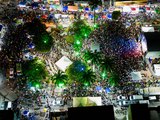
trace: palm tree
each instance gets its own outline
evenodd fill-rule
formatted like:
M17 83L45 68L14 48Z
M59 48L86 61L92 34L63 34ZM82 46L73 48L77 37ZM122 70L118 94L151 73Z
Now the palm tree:
M83 20L79 20L79 19L75 21L74 21L72 25L69 27L68 32L70 35L78 35L80 38L81 39L87 38L85 37L88 36L91 32L91 28L88 24L87 21Z
M96 9L98 5L102 5L102 0L92 0L91 4L92 4L94 12L94 24L96 23L95 14L96 16L95 12L95 8Z
M120 78L118 74L114 72L111 72L111 77L109 79L109 81L108 81L111 86L117 86L120 79Z
M92 52L88 50L89 51L85 51L83 57L86 62L90 61L91 64L94 65L92 64L99 65L100 64L102 55L100 54L102 53L95 51L96 52Z
M113 59L109 57L105 57L104 60L103 58L100 64L100 67L102 71L112 72L114 67L114 63Z
M95 82L96 78L96 76L94 72L90 69L86 71L83 75L81 82L88 85L91 85L91 83Z
M91 63L91 64L93 67L93 71L95 71L95 67L100 65L101 61L102 55L101 53L96 51L94 52L89 51L85 51L83 57L84 61L90 63Z
M58 72L51 77L51 80L54 81L54 82L56 86L60 86L67 83L68 77L65 73L59 70Z

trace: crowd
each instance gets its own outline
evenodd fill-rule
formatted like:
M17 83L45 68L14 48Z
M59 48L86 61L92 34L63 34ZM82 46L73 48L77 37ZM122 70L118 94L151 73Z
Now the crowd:
M120 74L120 83L119 88L111 88L111 91L115 93L114 98L119 94L123 94L128 95L130 91L132 94L136 93L135 86L138 84L131 81L130 72L135 71L133 70L139 71L144 68L143 54L141 50L141 45L139 40L138 42L138 36L141 32L140 30L141 25L137 25L136 23L146 19L151 19L156 16L146 13L142 13L135 15L122 14L121 18L117 22L107 18L107 15L110 14L109 11L101 11L97 13L96 12L95 17L96 23L107 24L108 26L101 25L99 28L94 31L83 48L89 48L93 42L99 42L101 51L105 56L109 57L114 58L114 62L116 71ZM24 8L18 7L13 15L13 9L9 10L9 9L5 10L4 14L2 17L3 22L8 25L8 30L4 38L5 42L4 41L5 45L2 50L1 58L4 58L3 62L12 59L14 63L20 55L20 53L14 54L24 49L26 44L30 43L31 40L25 32L24 28L18 26L23 26L23 24L27 22L31 22L35 17L42 20L44 22L52 22L58 26L60 22L65 21L62 17L64 15L68 15L68 19L72 22L76 19L85 19L93 25L94 19L94 12L86 10L82 11L62 11L53 9L51 10L45 10L41 8L43 7L47 9L47 5L39 4L36 9L32 4L27 3L29 7ZM18 104L18 108L22 111L25 109L34 109L42 105L42 99L45 99L45 104L47 109L50 109L50 103L49 99L52 97L56 97L53 92L54 86L51 87L50 94L47 90L46 92L47 86L46 84L43 88L45 90L41 90L31 91L29 86L22 83L17 85L16 84L18 90L17 93L19 96L17 104ZM36 52L31 53L34 54L38 57L45 60L49 70L52 70L48 66L50 60L55 72L57 69L54 63L58 60L64 55L72 59L77 59L74 54L72 46L68 44L64 41L63 35L61 35L61 29L59 33L54 33L57 31L51 30L51 34L56 35L55 40L55 44L50 53L45 54ZM96 81L91 87L87 87L76 86L74 83L66 88L66 91L63 95L63 91L61 96L65 101L70 100L75 96L103 96L105 101L104 104L112 104L112 101L108 98L104 97L108 95L105 89L108 87L108 83ZM145 82L141 82L143 83L137 83L142 87L146 87ZM14 59L6 57L18 56ZM55 14L61 14L57 19ZM127 27L125 23L129 23L129 25ZM101 88L96 89L98 85ZM21 41L21 40L25 40L25 43ZM21 43L19 46L19 40ZM18 33L13 33L16 31ZM16 36L16 38L12 37Z

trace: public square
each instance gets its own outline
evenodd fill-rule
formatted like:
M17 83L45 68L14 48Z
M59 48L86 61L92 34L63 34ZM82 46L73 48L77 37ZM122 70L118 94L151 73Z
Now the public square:
M111 105L115 106L114 107L115 120L127 120L127 109L130 104L140 103L146 103L150 106L159 106L160 84L160 50L157 40L160 36L160 4L156 3L152 4L147 2L142 3L140 2L133 4L126 5L125 3L110 1L110 3L92 1L93 2L79 2L63 3L57 0L53 2L44 0L14 0L10 1L0 1L0 109L12 109L15 113L15 120L49 120L49 112L67 111L69 107ZM67 119L66 116L59 115L58 119L62 120Z

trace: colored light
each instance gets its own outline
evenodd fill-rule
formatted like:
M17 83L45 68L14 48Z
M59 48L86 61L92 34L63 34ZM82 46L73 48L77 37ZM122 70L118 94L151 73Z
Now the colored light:
M87 86L90 84L87 82L85 82L84 85Z
M76 54L76 56L80 54L79 52L74 53Z
M94 28L98 27L97 26L97 24L94 24Z
M111 91L111 89L110 88L106 88L105 92L106 90L106 93L110 93Z
M63 87L64 85L64 83L59 83L58 85L59 87Z
M28 115L29 114L29 110L28 112L27 110L23 112L23 115Z
M91 60L87 60L87 63L91 63Z
M107 75L104 73L102 73L102 77L105 77Z
M38 64L42 64L42 62L39 58L36 62Z
M78 41L77 39L76 44L79 45L80 43L79 39Z
M45 108L42 110L45 112L47 112L47 109Z
M38 88L40 87L39 84L36 84L35 87Z
M103 88L100 86L96 86L96 90L99 91Z
M46 39L44 42L45 43L47 43Z

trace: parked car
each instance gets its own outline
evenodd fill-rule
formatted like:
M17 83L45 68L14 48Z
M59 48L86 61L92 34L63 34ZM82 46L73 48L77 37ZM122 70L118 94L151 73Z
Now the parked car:
M139 100L139 104L149 104L149 100Z
M131 100L143 100L143 96L141 95L132 95L128 98Z
M22 75L22 68L21 63L16 63L16 72L17 76Z
M56 97L55 105L57 105L62 106L63 104L63 99L58 97L57 99Z
M149 96L149 100L152 100L150 101L155 100L153 101L157 100L156 96Z
M117 99L120 100L127 100L127 97L125 96L119 95L121 96L117 96Z
M14 68L10 68L9 71L9 78L12 78L10 79L14 78Z
M118 104L123 107L127 107L132 103L130 101L124 100L123 101L119 101Z

